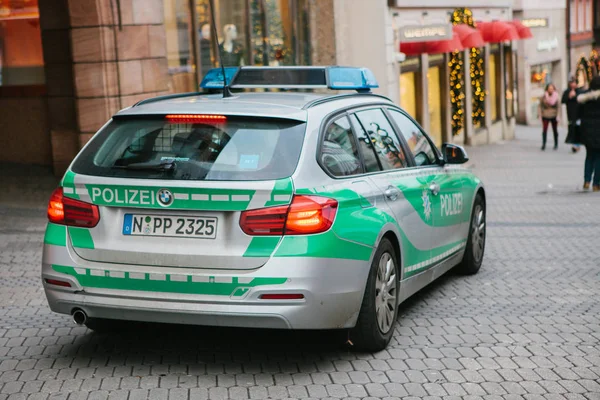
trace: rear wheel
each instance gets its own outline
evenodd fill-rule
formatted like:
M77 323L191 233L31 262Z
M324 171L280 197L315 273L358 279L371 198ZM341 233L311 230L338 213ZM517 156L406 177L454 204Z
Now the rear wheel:
M397 306L399 282L399 272L396 255L393 247L388 239L383 239L378 248L372 263L357 324L350 332L351 341L359 349L369 351L379 351L385 349L391 340L397 318Z
M478 194L474 203L466 248L462 261L457 267L457 272L466 275L472 275L478 272L482 263L485 249L486 233L486 216L485 203L481 194Z

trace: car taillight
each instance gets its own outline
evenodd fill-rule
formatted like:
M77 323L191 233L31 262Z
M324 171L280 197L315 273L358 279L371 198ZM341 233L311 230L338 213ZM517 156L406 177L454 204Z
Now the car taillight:
M241 216L240 223L241 228L246 234L254 236L293 235L315 234L327 231L333 224L337 210L338 204L336 200L317 196L294 196L292 203L288 206L280 206L254 210L244 211Z
M241 212L240 225L242 229L246 234L256 236L266 236L275 235L280 236L284 234L285 223L289 206L287 205Z
M62 187L58 187L52 194L48 206L47 214L49 221L53 223L71 226L91 228L95 227L98 223L100 218L98 206L81 201L69 198L64 196Z

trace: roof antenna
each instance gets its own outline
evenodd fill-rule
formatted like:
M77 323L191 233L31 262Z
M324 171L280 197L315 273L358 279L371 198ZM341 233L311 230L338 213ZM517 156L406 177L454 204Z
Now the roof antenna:
M221 51L218 40L216 25L214 6L214 1L210 0L210 6L212 22L212 26L213 34L218 53L223 76L223 98L227 98L233 96L227 84L226 72L225 71L225 66L223 65Z

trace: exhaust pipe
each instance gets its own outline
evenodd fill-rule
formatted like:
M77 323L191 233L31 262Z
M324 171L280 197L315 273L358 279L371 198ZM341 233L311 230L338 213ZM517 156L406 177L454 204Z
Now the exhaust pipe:
M84 325L87 320L87 316L85 312L84 311L80 309L76 309L73 313L72 315L74 323L78 325Z

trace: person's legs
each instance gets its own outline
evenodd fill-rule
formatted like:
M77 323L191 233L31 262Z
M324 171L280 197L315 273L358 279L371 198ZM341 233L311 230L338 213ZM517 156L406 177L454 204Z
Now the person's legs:
M593 169L593 182L592 180L594 190L599 192L600 188L600 149L595 149L592 151L593 153L592 167Z
M586 146L586 157L584 167L584 189L589 189L591 182L592 179L593 169L594 153L592 149Z
M558 123L557 119L553 119L551 120L553 133L554 141L554 149L555 151L558 147Z
M547 133L549 122L550 121L546 119L542 119L542 125L543 129L542 134L542 150L545 150L547 138Z

